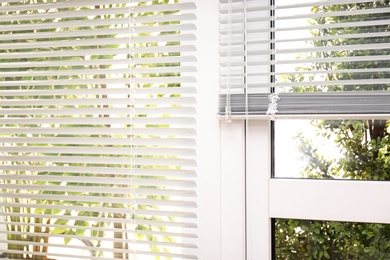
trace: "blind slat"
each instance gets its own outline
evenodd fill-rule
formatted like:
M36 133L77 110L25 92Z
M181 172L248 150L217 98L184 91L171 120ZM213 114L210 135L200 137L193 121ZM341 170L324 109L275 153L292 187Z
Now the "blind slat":
M92 149L88 147L51 147L13 147L3 147L2 151L6 152L41 153L58 153L81 154L100 154L123 155L127 155L133 152L142 155L153 155L176 156L195 156L196 154L194 150L190 149L166 148L112 148L102 147Z
M18 164L19 165L2 165L2 169L12 171L32 171L41 172L62 173L66 172L71 173L78 173L82 172L86 174L104 175L105 176L109 175L144 176L151 177L155 176L160 177L182 177L183 179L194 178L196 177L196 173L194 170L161 169L145 168L141 168L134 172L130 167L119 168L105 167L94 167L92 166L87 168L79 166L41 166L31 165L27 166Z
M130 11L128 7L115 7L110 8L93 8L89 10L87 9L74 11L46 12L45 13L41 12L39 15L41 19L48 19L71 18L84 18L90 16L98 16L109 15L126 14ZM195 9L195 4L190 2L186 3L176 4L145 5L140 6L134 5L132 7L132 12L136 14L143 14L147 12L162 12L182 10L188 10ZM0 16L0 21L26 21L30 21L35 19L35 14L19 14L15 15L9 14L5 16ZM62 7L57 7L55 3L53 4L48 4L48 8L60 8ZM35 8L29 9L34 10ZM39 25L36 27L39 28Z
M195 146L195 140L191 138L134 138L133 140L129 140L123 137L122 138L84 137L33 137L29 138L17 137L2 137L0 140L3 143L17 143L24 144L22 143L35 144L75 144L106 145L120 145L126 143L136 145L167 145L190 146Z
M194 209L196 212L197 204L192 200L176 201L170 200L151 200L139 199L135 200L130 198L123 198L120 196L115 197L89 196L62 195L57 195L49 194L51 195L37 194L28 194L27 196L19 193L16 194L11 192L6 194L0 193L0 197L9 198L36 200L46 201L47 200L71 202L77 201L81 203L85 202L86 203L121 203L125 205L129 204L131 201L135 204L139 205L148 206L174 207L176 207L182 210L184 208L187 210ZM155 196L156 194L151 193L149 194ZM53 219L57 216L53 215Z
M191 13L184 13L180 15L171 15L151 16L135 17L134 20L135 23L152 23L169 22L173 21L177 22L186 21L192 21L196 20L196 16ZM83 26L104 26L116 24L117 25L127 25L130 19L126 18L114 18L112 19L105 19L87 20L83 20ZM62 21L53 23L49 22L39 24L39 29L72 28L78 28L80 25L79 21ZM20 31L35 30L38 26L35 24L31 24L27 23L25 24L15 24L3 26L0 25L0 32L7 32Z
M127 128L91 127L75 128L77 127L68 127L60 128L62 127L50 128L44 128L40 127L30 128L25 127L23 128L7 127L2 127L0 130L0 134L7 134L11 135L16 134L29 134L51 135L55 134L60 135L68 134L75 135L84 135L88 134L107 135L129 135L129 129ZM165 129L147 128L143 128L132 131L133 133L141 135L147 135L156 134L160 136L167 136L184 137L182 136L192 137L196 136L196 131L191 128L169 128Z
M28 90L15 90L1 89L0 96L39 96L44 95L57 96L62 95L66 96L79 95L106 95L111 94L116 95L120 95L141 94L139 95L148 94L192 94L196 93L196 89L193 87L187 87L155 88L140 89L120 88L112 88L108 89L100 88L92 88L94 89L86 88L79 88L75 89L69 88L64 87L64 89L59 88L53 89L46 89L42 90L38 89Z
M131 214L133 210L129 209L112 208L102 207L94 207L90 209L85 209L81 206L54 205L40 205L39 208L42 209L72 210L83 211L98 212L103 213L107 212L121 214L119 213L124 213ZM167 216L174 217L189 218L189 219L197 217L195 213L189 212L179 212L157 211L153 211L153 214L157 216ZM36 209L36 206L30 204L16 203L1 203L0 205L6 207L21 207L33 209ZM147 215L149 213L148 211L140 210L138 213ZM109 238L105 238L108 240L113 240L115 239Z
M20 43L0 44L0 50L8 50L13 48L17 48L18 50L38 48L42 48L71 47L76 45L79 46L99 46L105 45L126 44L128 43L128 39L124 37L122 38L116 38L114 39L108 38L80 40L73 40L49 41L30 42L26 43ZM179 35L169 35L158 37L139 37L132 39L136 43L164 42L171 41L193 41L196 39L194 35L190 34L183 34ZM165 49L161 49L160 52L164 52Z
M168 236L178 238L183 237L191 239L195 239L199 237L194 233L163 232L164 231L155 230L149 231L151 230L128 230L128 233L133 233L137 232L138 234L162 236ZM24 227L41 227L46 228L50 227L50 225L42 223L21 223L20 225ZM105 229L103 228L95 227L77 226L78 229L83 230L87 230L89 229L95 231L104 231ZM64 225L55 224L51 225L56 228L62 228ZM111 232L116 230L113 228L106 228L106 230ZM0 220L0 224L6 224L6 222ZM61 234L52 234L55 236L59 236ZM41 235L45 236L45 233ZM0 232L4 232L5 231L0 231ZM7 232L11 232L13 231L9 231ZM96 239L100 239L102 238L98 238Z
M80 30L67 31L57 32L48 32L26 33L20 33L12 35L0 35L0 40L11 40L44 39L57 37L60 38L66 38L86 36L119 35L123 34L127 34L130 32L129 28L111 28L109 29ZM159 25L151 27L145 26L135 27L131 29L132 32L137 33L165 32L182 31L191 31L196 30L196 26L193 24L181 24L177 25Z
M124 219L97 217L82 217L80 216L76 217L65 215L56 216L47 214L34 214L14 213L3 213L4 216L23 217L27 217L30 215L31 217L40 218L54 219L73 220L97 221L117 223L123 223L130 224L134 221L131 219ZM160 226L171 226L185 228L197 228L196 224L191 223L175 222L162 221L146 220L137 220L136 223L149 225Z

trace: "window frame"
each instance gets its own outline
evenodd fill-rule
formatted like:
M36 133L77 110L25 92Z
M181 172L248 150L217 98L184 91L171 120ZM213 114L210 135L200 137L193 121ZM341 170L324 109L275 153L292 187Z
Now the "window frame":
M278 179L272 178L272 131L271 122L267 116L248 119L245 115L229 123L217 116L219 109L216 101L219 96L218 88L213 86L219 86L219 68L218 23L219 1L198 0L198 31L199 39L209 39L199 41L199 86L206 86L199 88L199 110L200 114L198 138L199 142L200 214L200 237L201 259L211 260L220 259L226 260L249 259L272 259L273 218L281 218L304 217L314 219L331 219L325 214L329 211L341 210L345 213L337 213L337 221L347 221L372 222L378 221L390 223L390 208L383 208L385 200L390 190L390 182L362 181L358 182L338 181L322 182L326 180ZM345 196L344 188L353 193L349 197L363 194L362 191L372 194L382 194L381 198L371 205L369 211L364 211L358 203L350 206L349 210L356 210L357 214L350 214L341 200L325 206L315 216L312 207L318 199L323 199L330 189L336 190L332 197ZM302 189L313 189L318 186L323 188L310 196L310 202L300 208L284 206L303 198L296 193ZM374 220L378 216L382 216L382 220ZM386 213L389 217L383 221ZM284 193L290 196L279 196Z
M224 122L223 111L224 107L222 104L219 110L221 117L221 144L222 206L221 210L222 222L222 259L226 260L243 259L273 259L273 253L272 240L274 239L273 230L274 218L291 218L351 222L358 222L390 224L390 207L386 199L390 193L390 181L369 181L335 180L273 178L273 138L278 138L273 135L274 126L267 115L246 115L243 107L238 116L232 117L231 123ZM361 118L362 115L335 114L287 116L297 118L317 118L321 119L332 118ZM375 115L367 114L363 118L387 118L384 113ZM233 156L241 151L245 156ZM235 223L235 227L231 228L231 223ZM303 199L304 203L296 204ZM280 117L276 114L276 121ZM280 115L281 119L287 115ZM232 203L223 203L227 201ZM353 202L350 198L354 198Z
M366 181L276 178L271 178L272 162L272 128L269 120L239 120L222 126L222 139L223 146L230 147L230 151L234 151L240 147L244 147L246 158L236 158L235 162L226 153L222 153L222 175L222 200L232 196L229 185L236 185L244 180L241 188L235 188L235 197L241 197L245 199L228 207L222 203L222 225L226 228L222 230L223 248L228 248L229 252L223 253L223 259L272 259L272 243L273 236L272 226L274 218L286 218L299 219L390 224L390 206L388 206L387 199L390 194L390 181ZM236 236L231 236L231 230L227 232L229 226L232 222L241 227L245 233L245 245L241 244L240 231L236 231ZM239 172L237 165L237 160L244 165ZM241 135L246 138L236 138Z

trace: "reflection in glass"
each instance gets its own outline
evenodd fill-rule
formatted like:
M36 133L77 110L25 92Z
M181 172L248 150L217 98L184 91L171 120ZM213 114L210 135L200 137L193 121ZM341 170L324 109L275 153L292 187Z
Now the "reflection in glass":
M275 123L275 177L310 178L325 178L329 179L336 178L359 180L390 180L390 121L382 120L277 120Z
M275 222L275 259L281 260L322 259L343 260L347 259L366 260L390 259L390 225L380 224L358 223L335 222L329 221L296 220L290 219L277 219Z

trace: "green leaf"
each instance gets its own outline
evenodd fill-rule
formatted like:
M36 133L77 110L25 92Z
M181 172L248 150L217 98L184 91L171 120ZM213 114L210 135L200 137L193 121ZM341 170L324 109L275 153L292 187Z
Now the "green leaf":
M69 229L65 228L55 228L53 229L52 229L50 233L53 234L63 234Z

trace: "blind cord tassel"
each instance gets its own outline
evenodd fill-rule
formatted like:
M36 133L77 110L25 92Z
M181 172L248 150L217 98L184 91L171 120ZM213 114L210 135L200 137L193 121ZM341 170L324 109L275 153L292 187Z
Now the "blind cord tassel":
M268 111L267 109L266 115L268 115L269 116L271 120L275 120L276 113L278 112L278 101L280 100L279 93L273 93L268 96L268 99L270 102L268 106Z
M231 106L226 106L225 109L225 122L227 123L231 123Z

